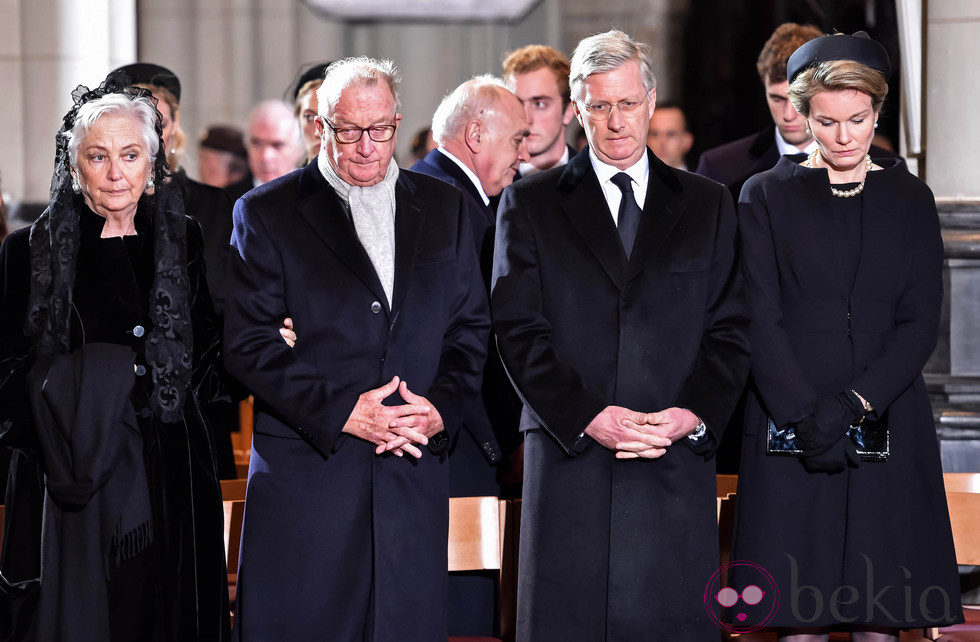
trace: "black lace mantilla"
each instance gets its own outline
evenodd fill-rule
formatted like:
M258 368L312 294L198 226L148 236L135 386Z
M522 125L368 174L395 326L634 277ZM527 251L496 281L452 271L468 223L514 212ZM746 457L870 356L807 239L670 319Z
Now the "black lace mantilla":
M79 222L72 191L68 147L71 132L82 105L110 94L121 94L134 101L148 98L156 106L156 101L148 90L132 87L126 73L113 72L94 90L80 85L72 94L73 105L64 118L56 139L56 157L48 207L33 225L30 232L31 292L25 329L34 339L38 355L66 353L70 350L69 340L73 292L80 235ZM183 202L178 188L170 182L162 136L161 115L157 112L156 130L161 143L153 167L155 194L151 197L155 256L155 275L148 306L152 323L146 342L146 360L150 366L152 379L151 404L156 415L166 422L179 420L192 369L192 330L190 320L189 284L186 263L186 225Z

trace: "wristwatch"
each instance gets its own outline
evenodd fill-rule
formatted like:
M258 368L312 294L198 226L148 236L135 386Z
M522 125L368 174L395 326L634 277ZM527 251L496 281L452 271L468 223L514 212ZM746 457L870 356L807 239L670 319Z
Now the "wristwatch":
M688 437L691 441L697 441L701 439L705 435L707 430L705 424L702 420L701 422Z

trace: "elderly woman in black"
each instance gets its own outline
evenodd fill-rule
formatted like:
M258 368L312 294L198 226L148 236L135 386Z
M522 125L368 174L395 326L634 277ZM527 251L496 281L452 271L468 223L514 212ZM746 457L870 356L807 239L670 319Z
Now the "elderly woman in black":
M761 565L774 578L779 602L758 617L780 629L780 640L827 640L830 630L849 629L854 640L897 640L898 629L962 622L959 588L934 422L921 371L936 343L941 302L943 249L934 199L928 187L908 172L902 160L871 159L868 153L887 88L888 57L881 45L861 34L824 36L801 46L788 61L789 95L819 146L809 157L782 157L776 167L747 181L740 196L739 213L747 291L752 311L751 349L754 390L747 412L738 492L734 558ZM748 565L734 568L731 586L738 591L756 584L746 609L777 597Z
M222 512L212 436L201 413L201 404L218 391L219 327L206 286L201 228L185 214L179 191L170 182L162 149L160 116L148 91L129 87L129 78L112 75L97 90L78 89L57 140L57 156L49 206L31 229L10 234L0 250L0 445L15 449L0 572L0 626L4 639L61 640L217 640L226 637L228 606L222 535Z

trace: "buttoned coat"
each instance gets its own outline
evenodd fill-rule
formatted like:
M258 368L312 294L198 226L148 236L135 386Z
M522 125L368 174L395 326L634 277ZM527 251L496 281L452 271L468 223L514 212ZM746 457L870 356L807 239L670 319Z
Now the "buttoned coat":
M734 206L727 190L715 182L670 168L649 152L650 169L644 208L631 257L628 261L587 152L577 155L568 165L528 177L504 190L498 220L491 306L501 354L525 404L520 427L525 431L525 472L520 547L518 638L527 641L660 640L703 640L718 635L701 602L705 584L718 566L714 464L709 449L695 450L685 438L657 460L615 460L614 453L581 434L593 418L609 404L648 412L675 406L688 408L703 419L716 443L740 392L748 364L740 281L737 268Z
M314 163L252 191L237 201L234 218L232 269L233 291L226 316L226 362L229 370L256 395L256 412L239 571L236 628L241 639L420 640L445 639L446 555L448 525L448 467L442 455L425 450L421 460L374 455L375 445L340 432L360 395L398 376L438 409L450 434L457 432L467 406L477 399L489 325L486 297L459 192L437 180L401 169L396 185L394 291L391 307L344 206ZM277 335L282 317L292 317L299 339L292 350ZM397 393L387 403L402 403Z
M932 192L897 159L879 161L884 169L868 173L862 196L860 254L853 280L842 266L854 263L841 256L846 226L835 215L826 169L803 168L790 157L782 157L776 167L747 181L739 202L747 297L751 307L752 387L746 413L733 557L761 564L777 580L781 602L772 626L808 627L847 622L906 628L936 626L962 620L957 576L933 414L921 371L936 345L942 298L942 240ZM890 452L886 462L868 462L835 474L808 473L797 459L766 455L769 419L779 427L801 420L820 398L855 389L870 402L889 430ZM830 603L845 594L854 601ZM837 590L842 586L854 587L854 592Z

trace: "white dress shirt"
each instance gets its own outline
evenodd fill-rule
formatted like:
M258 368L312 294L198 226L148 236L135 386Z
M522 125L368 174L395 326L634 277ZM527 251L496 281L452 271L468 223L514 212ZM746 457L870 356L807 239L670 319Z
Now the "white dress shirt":
M489 205L490 200L483 189L481 182L475 173L461 161L441 146L436 149L441 153L461 168L476 188L485 205Z
M802 150L796 146L786 141L781 135L777 126L775 134L775 138L778 151L780 155L794 155L802 153L809 154L818 147L815 140L812 139L810 143Z
M526 177L537 173L543 171L530 163L520 163L519 170L521 177ZM562 157L560 159L552 168L566 165L570 157L568 145L564 145L564 149Z
M613 166L600 161L590 147L589 156L614 222L618 226L618 212L622 198L622 193L619 187L611 181L612 177L621 172L625 172L632 179L633 195L641 211L644 206L649 176L649 160L645 151L635 164L625 170L621 170Z

